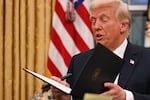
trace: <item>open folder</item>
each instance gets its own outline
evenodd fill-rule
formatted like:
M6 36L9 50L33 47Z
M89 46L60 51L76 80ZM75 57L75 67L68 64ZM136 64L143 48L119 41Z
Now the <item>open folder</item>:
M52 80L52 79L39 74L32 71L28 69L24 68L23 69L23 70L32 75L36 77L36 78L40 78L39 79L44 81L50 84L63 92L67 94L70 94L72 90L71 88L67 87L64 85L63 85L60 83L54 80Z
M75 85L73 89L72 88L72 93L74 97L79 98L83 98L83 95L86 93L94 93L99 94L108 90L108 89L104 87L104 83L107 82L114 82L114 81L116 78L121 69L123 62L124 62L123 59L122 59L106 48L102 45L101 44L97 44L95 48L93 53L85 65L83 70L80 75L80 76Z
M108 89L104 87L104 83L107 82L114 82L114 81L121 69L121 67L124 61L119 57L112 52L110 51L102 45L101 44L97 44L95 48L93 53L87 62L84 67L84 69L80 75L80 76L75 85L73 89L70 88L63 85L58 82L46 77L32 71L24 68L22 69L24 70L28 73L29 73L38 78L48 83L62 91L67 94L69 94L73 95L73 97L81 99L83 99L84 94L87 93L93 93L98 94L107 91Z

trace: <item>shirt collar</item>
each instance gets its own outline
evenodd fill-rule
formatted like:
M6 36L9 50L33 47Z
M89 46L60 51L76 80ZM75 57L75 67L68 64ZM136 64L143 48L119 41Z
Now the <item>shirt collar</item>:
M125 57L124 56L125 50L127 46L127 39L125 39L121 45L113 51L115 54L121 58Z

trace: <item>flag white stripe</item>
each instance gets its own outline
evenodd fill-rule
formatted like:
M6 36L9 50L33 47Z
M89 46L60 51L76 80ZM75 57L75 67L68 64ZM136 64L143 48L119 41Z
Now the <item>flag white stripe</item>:
M57 69L62 73L60 74L64 75L66 74L68 68L67 67L64 62L63 58L60 54L56 47L54 46L53 42L50 43L50 47L51 49L49 51L49 56L52 61L53 62L56 67L57 65Z
M94 47L93 46L93 42L90 41L93 41L93 37L91 32L84 22L80 17L77 12L76 15L76 22L75 20L74 25L78 33L81 33L79 34L84 41L88 46L90 48ZM79 25L79 23L80 23L80 24Z
M64 11L65 12L67 8L67 4L68 0L59 0L59 2L61 5Z
M65 28L58 17L56 13L54 13L54 20L55 20L53 24L53 25L61 40L64 46L67 50L68 53L72 56L72 55L78 53L76 52L80 52L79 51L75 44L73 40L70 36L69 34L65 29Z
M89 9L91 2L90 0L84 0L83 4L87 11L90 13L90 7Z

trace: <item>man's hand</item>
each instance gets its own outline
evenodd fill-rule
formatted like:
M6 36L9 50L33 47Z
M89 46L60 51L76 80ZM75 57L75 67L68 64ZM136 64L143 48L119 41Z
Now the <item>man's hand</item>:
M113 98L113 100L126 100L126 94L124 90L125 89L122 89L119 85L112 83L107 82L103 84L105 85L104 86L107 88L109 88L109 90L101 94L101 95L112 96Z
M57 99L55 100L71 100L71 96L64 93L52 86L51 85L51 90L54 97L55 98ZM70 86L65 80L63 81L59 78L55 76L52 76L51 78L56 81L68 87L70 87Z

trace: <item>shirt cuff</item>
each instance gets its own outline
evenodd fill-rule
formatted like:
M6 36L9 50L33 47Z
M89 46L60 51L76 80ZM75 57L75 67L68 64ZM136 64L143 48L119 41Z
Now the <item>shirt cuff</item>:
M131 91L125 90L126 94L126 100L135 100L132 92Z

